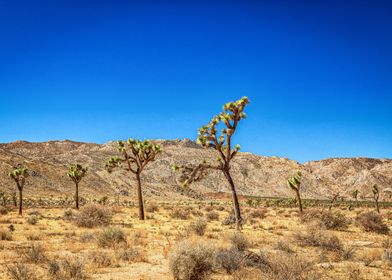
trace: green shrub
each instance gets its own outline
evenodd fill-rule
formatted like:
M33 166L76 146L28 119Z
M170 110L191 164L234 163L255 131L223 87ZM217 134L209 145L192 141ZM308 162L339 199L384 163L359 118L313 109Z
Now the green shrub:
M125 234L121 229L117 228L106 228L98 234L97 241L99 247L110 247L114 248L121 244L125 244L127 243Z

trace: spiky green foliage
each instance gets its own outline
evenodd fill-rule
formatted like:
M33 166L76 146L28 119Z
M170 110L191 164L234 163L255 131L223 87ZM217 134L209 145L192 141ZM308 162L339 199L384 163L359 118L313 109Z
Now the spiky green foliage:
M246 117L244 110L249 103L248 97L244 97L234 102L228 102L223 107L223 112L213 117L209 124L204 126L199 129L198 134L197 143L206 148L215 149L218 155L215 163L209 163L204 160L198 164L176 165L173 166L173 170L181 172L180 182L186 187L194 182L202 179L208 174L207 170L218 170L222 171L230 184L233 195L233 201L235 205L235 210L237 222L237 228L239 228L242 221L240 214L239 204L234 184L230 174L230 162L240 150L239 144L232 147L232 137L234 134L240 121Z
M88 170L88 168L87 167L83 167L81 164L77 163L71 165L68 172L67 171L67 176L71 178L71 180L75 182L76 183L78 183L85 177Z
M86 175L88 169L87 167L83 167L81 164L77 163L71 165L68 172L67 171L67 175L75 184L75 199L76 209L79 209L79 188L78 186L80 182Z
M159 145L147 140L141 140L130 139L126 141L118 141L118 150L122 156L113 156L106 162L105 167L110 174L113 170L117 168L121 168L136 175L138 186L139 215L140 220L144 220L144 209L141 186L141 182L140 175L148 163L152 162L157 158L155 157L163 151Z
M23 166L19 164L18 166L14 167L13 171L12 171L8 174L10 178L12 178L15 182L17 186L19 193L19 214L22 215L22 210L23 206L22 205L23 201L22 194L24 186L26 182L27 177L29 177L29 174L28 169Z
M294 176L287 181L288 187L295 191L297 197L299 208L300 213L304 212L303 211L302 202L300 194L301 186L302 173L299 170Z

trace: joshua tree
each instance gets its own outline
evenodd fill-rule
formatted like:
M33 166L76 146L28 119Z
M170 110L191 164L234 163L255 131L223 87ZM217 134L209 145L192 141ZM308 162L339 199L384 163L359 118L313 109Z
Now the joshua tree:
M115 156L110 158L107 162L105 166L108 172L111 173L115 168L122 167L127 171L132 173L136 176L137 184L138 197L139 211L139 220L145 220L143 198L142 193L141 180L140 176L147 164L155 160L156 156L162 151L160 145L155 144L147 140L143 141L139 140L130 139L127 141L118 141L118 150L122 155L121 157Z
M379 204L379 190L377 185L375 185L377 184L373 185L372 191L373 193L373 197L375 201L376 205L376 209L378 213L380 213Z
M354 198L356 202L357 207L358 205L358 197L359 193L358 189L355 189L351 194L352 198Z
M303 213L303 209L302 202L300 194L301 186L301 180L302 174L299 170L296 175L291 178L287 181L290 188L295 191L297 198L299 206L299 209L300 213Z
M23 203L23 193L22 195L23 190L26 180L27 177L29 176L28 169L22 166L23 165L18 165L16 168L15 166L13 171L9 173L9 175L15 182L17 186L17 188L19 192L19 215L22 215Z
M76 209L79 209L79 184L81 180L84 178L88 169L86 168L88 167L84 167L80 164L76 163L71 165L67 174L67 176L71 178L71 179L75 184L75 205Z
M208 125L204 126L199 129L197 142L204 147L215 149L218 154L217 162L213 164L204 161L196 165L192 165L180 166L174 165L172 169L181 171L182 173L180 180L186 186L194 182L202 179L207 174L207 170L217 170L222 172L227 180L231 189L236 223L236 227L239 231L242 225L242 221L239 202L234 182L230 173L230 163L240 149L239 144L232 148L232 138L237 128L239 122L246 117L244 110L249 101L247 97L244 97L239 100L234 102L230 102L224 105L223 112L213 118ZM217 126L222 125L223 129L219 132Z
M329 207L329 211L331 211L332 208L334 203L336 202L340 195L339 193L334 193L332 196Z

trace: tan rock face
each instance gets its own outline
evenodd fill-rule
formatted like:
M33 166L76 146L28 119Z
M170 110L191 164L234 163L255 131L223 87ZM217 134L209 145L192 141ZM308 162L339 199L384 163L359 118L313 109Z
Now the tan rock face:
M392 160L383 159L354 158L330 159L306 163L302 165L294 161L283 158L258 156L248 153L240 153L233 161L232 172L239 193L245 195L283 197L293 196L285 183L298 169L303 170L303 193L306 198L328 198L337 192L347 196L355 189L359 189L364 196L370 196L372 184L378 184L381 190L392 187ZM121 171L109 174L104 169L105 160L112 155L117 155L116 144L112 142L105 144L84 143L67 141L52 141L41 143L31 143L23 141L19 141L7 144L0 144L0 185L2 190L11 191L15 188L13 181L6 176L14 164L22 162L30 169L32 175L25 187L26 194L33 195L44 195L61 196L73 194L73 184L66 175L69 164L77 161L89 167L89 173L82 182L80 191L82 196L114 195L117 191L126 192L134 196L136 183L132 175ZM190 186L190 190L184 190L177 182L178 177L171 169L172 164L191 163L196 163L204 159L214 162L216 157L215 151L203 149L191 140L156 140L162 145L164 152L145 170L143 177L144 191L147 197L159 197L163 199L174 199L186 196L201 197L206 193L223 192L228 192L227 184L223 176L218 172L213 172L202 181Z

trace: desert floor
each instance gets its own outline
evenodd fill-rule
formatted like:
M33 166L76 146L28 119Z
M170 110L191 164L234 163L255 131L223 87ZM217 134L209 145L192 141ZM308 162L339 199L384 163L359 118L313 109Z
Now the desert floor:
M183 201L170 203L158 202L146 203L147 220L143 221L138 220L138 209L114 206L100 206L114 214L109 225L87 228L76 225L74 215L78 215L78 211L62 209L26 208L22 217L13 209L0 215L0 279L98 279L102 280L117 279L174 279L169 267L169 260L172 252L177 249L182 239L189 239L194 243L202 240L209 246L219 249L229 248L239 242L248 243L241 250L256 254L266 259L275 266L272 272L261 272L257 265L241 265L229 274L221 267L215 266L206 277L210 279L392 279L392 240L391 235L365 231L356 221L357 215L374 209L362 208L331 210L343 214L349 224L347 228L327 230L319 222L312 220L312 216L321 211L328 213L328 209L306 208L307 221L302 221L296 208L259 207L241 206L246 221L241 233L244 240L235 241L233 237L235 230L233 225L223 225L222 221L229 216L232 208L230 201L218 200L212 202ZM109 239L108 243L102 242L102 232L109 228L116 228L126 237L118 242ZM382 208L382 215L385 223L392 229L392 222L387 218L392 217L392 210ZM208 222L205 231L197 228L199 220ZM312 232L317 242L307 240Z

